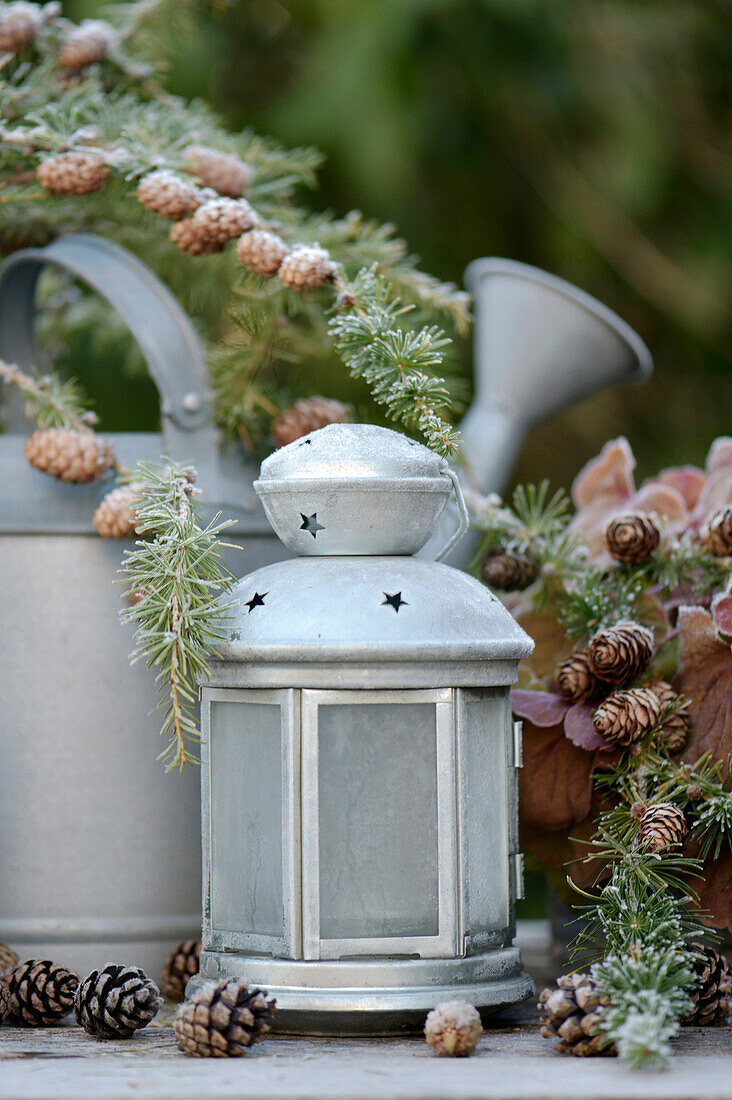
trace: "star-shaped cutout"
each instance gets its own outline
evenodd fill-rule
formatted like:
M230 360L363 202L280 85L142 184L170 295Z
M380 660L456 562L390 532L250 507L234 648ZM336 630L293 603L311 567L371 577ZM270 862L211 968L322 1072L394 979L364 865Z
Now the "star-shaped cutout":
M262 594L255 592L254 596L249 601L245 601L245 605L249 609L248 613L251 613L254 608L260 606L264 606L264 597L269 594L266 592Z
M402 599L401 591L394 594L390 594L383 592L385 599L382 601L381 606L387 605L393 607L393 608L397 614L401 606L408 605L408 602Z
M300 447L306 445L311 445L313 441L309 438L307 438L299 444Z
M311 533L314 539L317 537L317 532L325 529L326 528L317 521L317 512L308 517L304 513L300 513L303 521L300 528Z

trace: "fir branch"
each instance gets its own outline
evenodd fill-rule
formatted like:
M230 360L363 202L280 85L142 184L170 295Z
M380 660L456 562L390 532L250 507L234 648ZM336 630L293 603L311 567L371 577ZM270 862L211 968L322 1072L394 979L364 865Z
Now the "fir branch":
M218 522L218 516L204 527L199 523L193 498L195 473L191 468L172 464L162 467L140 463L134 480L142 485L135 506L138 529L146 535L124 554L123 572L128 586L140 599L121 613L123 621L135 624L136 659L144 659L148 667L160 669L156 680L162 699L157 709L163 709L162 735L169 735L169 743L158 759L164 760L167 770L182 769L186 763L199 762L194 749L200 738L197 714L197 681L208 674L211 649L224 637L224 624L229 611L220 596L229 591L233 578L223 564L219 536L233 521Z
M0 361L0 380L19 389L25 399L25 411L27 416L36 422L39 428L52 428L61 427L79 431L89 431L96 422L96 415L84 408L80 387L74 379L64 382L54 375L42 375L38 371L28 376L16 366Z
M643 589L643 580L637 573L618 570L610 571L597 568L588 568L579 572L568 585L558 610L559 619L569 637L586 640L602 627L611 626L627 618L643 623L644 617L638 611L637 601Z

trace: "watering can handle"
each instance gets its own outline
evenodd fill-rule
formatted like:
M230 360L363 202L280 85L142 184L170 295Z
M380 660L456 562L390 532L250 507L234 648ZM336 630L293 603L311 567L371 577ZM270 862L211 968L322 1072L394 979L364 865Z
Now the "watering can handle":
M434 558L435 561L441 561L453 548L468 530L469 524L469 515L458 475L455 470L446 465L445 473L451 480L457 503L459 519L459 523L457 528Z
M117 311L138 343L160 395L164 446L171 458L210 459L214 446L210 407L205 388L206 368L203 350L192 323L166 286L138 259L118 245L94 234L75 234L59 238L46 247L21 250L11 255L0 269L0 357L23 368L41 364L34 328L36 286L43 267L53 265L79 278L99 294ZM205 456L197 453L204 442L205 435ZM194 447L192 435L199 435Z

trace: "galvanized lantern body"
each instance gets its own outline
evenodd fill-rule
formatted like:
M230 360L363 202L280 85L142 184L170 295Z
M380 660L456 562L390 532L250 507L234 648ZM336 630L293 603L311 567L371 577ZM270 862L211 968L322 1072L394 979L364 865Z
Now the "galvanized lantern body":
M486 1009L522 1000L533 989L512 946L514 900L521 886L521 859L517 849L516 771L521 757L507 692L532 643L497 600L479 582L448 566L394 553L394 548L428 538L449 493L452 481L436 456L394 432L361 425L335 425L315 433L266 460L256 487L279 535L309 555L265 567L239 581L231 631L202 693L204 731L203 774L204 923L200 981L234 975L265 986L278 998L278 1026L293 1031L385 1032L415 1025L438 1000L462 997ZM411 493L430 512L431 523L418 522ZM356 556L357 544L372 551Z

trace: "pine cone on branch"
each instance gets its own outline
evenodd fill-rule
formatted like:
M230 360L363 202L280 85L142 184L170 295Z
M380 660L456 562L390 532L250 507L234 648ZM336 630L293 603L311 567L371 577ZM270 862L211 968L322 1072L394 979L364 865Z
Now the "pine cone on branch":
M647 668L653 653L653 636L650 630L632 621L624 621L598 631L591 640L588 647L588 657L592 671L599 680L621 687L636 679Z
M176 222L170 227L169 237L172 243L186 254L193 256L208 256L222 251L225 245L212 239L193 223L193 218L187 218Z
M20 962L19 957L13 950L3 943L0 943L0 975L13 968Z
M116 488L106 495L95 511L93 518L93 524L101 537L123 539L135 537L136 532L136 518L134 507L138 496L143 486L139 483L131 483Z
M536 578L538 571L537 563L530 554L500 546L495 546L488 551L480 565L481 576L488 586L500 591L515 591L525 589Z
M726 958L713 947L696 942L693 947L700 957L692 966L698 983L690 996L694 1007L682 1021L685 1025L706 1026L717 1026L726 1024L729 1012L729 999L732 992L732 972Z
M184 154L184 161L203 184L213 189L220 195L233 198L239 198L246 193L253 179L254 173L252 168L235 156L222 153L206 146L194 145L187 148Z
M638 838L639 843L652 852L661 852L681 843L688 832L688 828L684 813L678 807L671 803L656 803L648 806L640 819Z
M61 1020L73 1010L75 992L79 984L78 975L48 960L29 960L18 964L4 978L9 992L12 1016L23 1026L48 1026Z
M35 3L31 3L26 0L12 0L12 2L3 4L0 13L0 53L7 54L17 54L33 43L43 23L43 18L40 6Z
M218 198L203 202L189 219L177 222L171 227L170 238L182 250L193 255L205 255L221 251L227 242L239 236L254 226L256 219L253 209L244 199Z
M265 230L254 229L244 234L238 242L236 250L238 258L244 267L256 274L266 278L274 277L278 271L289 250L286 244L275 234Z
M114 464L114 456L111 446L93 432L59 428L37 429L25 442L25 456L30 465L42 472L66 482L80 484L95 481Z
M559 664L555 677L556 686L560 695L567 700L573 703L585 703L598 694L599 685L590 665L587 653L576 652Z
M613 692L598 707L593 716L593 726L600 737L610 745L628 746L660 725L663 708L656 695L646 687Z
M713 556L724 557L732 555L732 504L716 511L707 519L701 532L702 542Z
M299 245L286 255L281 264L277 273L280 280L287 289L299 291L309 288L320 287L333 278L336 268L326 250L316 246L311 247Z
M614 518L606 529L606 545L614 560L626 564L638 564L645 560L658 546L660 541L660 531L651 516L639 513L632 513Z
M424 1029L426 1042L439 1056L456 1057L468 1056L475 1048L483 1032L480 1016L476 1008L467 1002L455 1001L438 1004L427 1016Z
M179 177L167 170L156 170L143 177L138 185L137 196L140 203L149 211L161 217L174 221L179 221L195 211L201 203L201 192L194 184Z
M114 38L113 28L103 20L85 19L67 34L57 60L58 67L71 74L79 73L85 68L106 58Z
M206 984L178 1009L174 1021L174 1030L179 1049L194 1057L240 1057L249 1046L270 1029L276 1001L266 999L266 993L258 989L250 991L245 983L232 980Z
M70 150L42 160L36 171L37 178L42 187L51 194L78 196L98 191L103 189L109 173L101 157L97 154L88 150Z
M661 731L664 746L670 755L674 755L682 751L686 746L690 729L689 702L673 690L670 684L660 679L652 679L645 686L655 694L665 712L671 710L662 719Z
M617 1053L614 1046L603 1036L596 1033L598 1022L598 1008L609 1003L609 998L598 993L595 983L589 974L578 973L560 977L554 989L545 988L541 994L538 1006L541 1023L540 1034L546 1038L558 1038L557 1051L578 1056L612 1056Z
M157 985L138 967L128 967L109 963L101 971L95 970L77 987L74 1004L77 1023L89 1034L99 1038L129 1038L134 1032L147 1026L157 1013L163 1002Z
M271 424L271 433L277 448L284 446L317 430L330 424L348 422L350 418L347 406L335 400L330 400L317 395L307 399L300 399L292 406L281 413Z
M189 980L199 972L201 941L189 939L180 942L167 959L163 969L162 978L163 991L169 999L180 1002L184 1000L186 986Z

